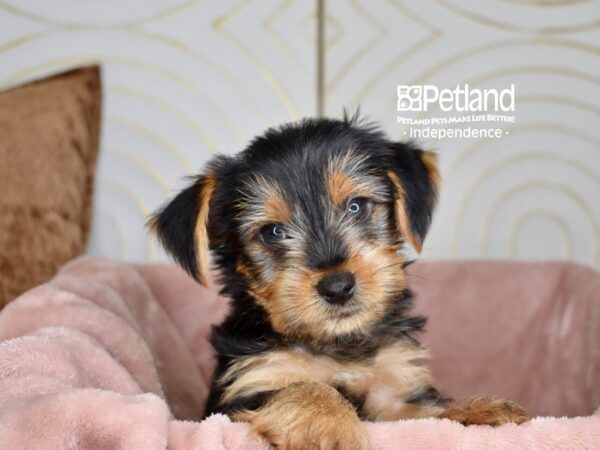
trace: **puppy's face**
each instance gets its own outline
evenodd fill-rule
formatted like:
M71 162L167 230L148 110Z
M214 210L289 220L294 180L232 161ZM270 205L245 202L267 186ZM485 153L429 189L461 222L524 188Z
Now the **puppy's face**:
M240 191L242 195L237 204L238 223L244 255L238 262L238 270L246 275L251 293L268 312L274 329L286 335L302 335L325 342L335 336L366 330L368 326L383 315L389 300L400 295L406 284L399 255L400 237L395 228L392 184L385 173L370 160L369 153L355 145L332 148L318 148L314 142L298 153L270 161L245 179Z
M293 338L324 342L350 334L368 333L369 327L383 317L390 302L398 298L406 287L401 247L407 243L419 250L429 223L439 180L436 163L432 155L403 144L389 142L380 132L348 122L321 120L309 121L269 131L235 158L220 158L212 163L205 174L155 216L154 225L166 246L185 267L202 281L206 270L208 246L230 256L219 261L244 281L246 290L266 312L273 328L280 333Z

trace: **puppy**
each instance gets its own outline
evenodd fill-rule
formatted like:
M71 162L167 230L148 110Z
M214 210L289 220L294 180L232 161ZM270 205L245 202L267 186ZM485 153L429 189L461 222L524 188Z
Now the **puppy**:
M235 157L218 156L209 163L205 171L151 219L150 225L168 251L199 282L206 285L210 249L221 274L222 293L231 298L231 311L223 324L213 329L212 340L217 356L217 366L206 414L221 412L236 420L250 422L253 431L281 449L367 449L370 443L361 420L382 421L442 416L468 424L498 424L528 420L523 409L514 403L484 396L452 403L441 396L427 366L427 352L413 336L424 327L425 318L410 314L412 295L408 288L402 249L407 243L419 252L429 226L441 180L435 156L406 143L392 142L380 130L355 118L342 120L312 119L271 129Z

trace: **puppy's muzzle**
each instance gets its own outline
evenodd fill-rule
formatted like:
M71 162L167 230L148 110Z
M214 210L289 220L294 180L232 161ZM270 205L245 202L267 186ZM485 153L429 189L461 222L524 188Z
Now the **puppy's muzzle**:
M354 276L350 271L345 270L328 274L323 277L317 285L317 290L324 300L332 304L342 305L348 302L353 297L356 286L356 281Z

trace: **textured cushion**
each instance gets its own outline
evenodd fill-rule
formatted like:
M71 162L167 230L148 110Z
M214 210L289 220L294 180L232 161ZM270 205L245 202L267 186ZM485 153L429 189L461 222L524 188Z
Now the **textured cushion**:
M167 265L133 265L84 256L66 265L49 283L28 292L0 312L0 449L55 449L59 448L161 450L269 450L265 442L250 437L248 425L216 414L199 423L191 420L200 418L215 363L208 339L212 324L222 322L229 302L196 283L182 269ZM408 280L417 293L416 305L432 319L426 336L434 355L434 366L443 394L458 397L484 393L499 394L523 404L531 414L588 415L600 404L599 304L600 274L587 268L561 263L419 263L412 265ZM537 418L523 425L481 426L464 427L444 418L367 423L372 449L600 449L600 415L572 418Z
M98 67L88 67L67 72L0 93L0 307L28 289L49 279L63 263L83 252L90 226L94 168L98 147L101 107L100 71Z

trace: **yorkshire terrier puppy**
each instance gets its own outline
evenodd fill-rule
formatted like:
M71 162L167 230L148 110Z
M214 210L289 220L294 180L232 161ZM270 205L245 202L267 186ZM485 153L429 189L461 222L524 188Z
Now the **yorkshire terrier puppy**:
M166 248L183 267L201 283L206 284L210 250L221 275L222 293L231 298L231 310L224 323L214 328L212 338L218 361L206 414L219 412L250 423L253 430L281 449L368 449L368 438L361 420L380 421L443 416L466 424L496 424L527 421L524 410L512 402L484 396L455 402L442 398L427 367L427 352L413 336L424 327L425 318L409 315L413 296L408 288L402 249L407 243L419 252L428 229L441 180L435 156L410 144L390 141L381 131L354 118L341 120L312 119L271 129L236 156L218 156L209 163L205 171L152 218L150 224Z

